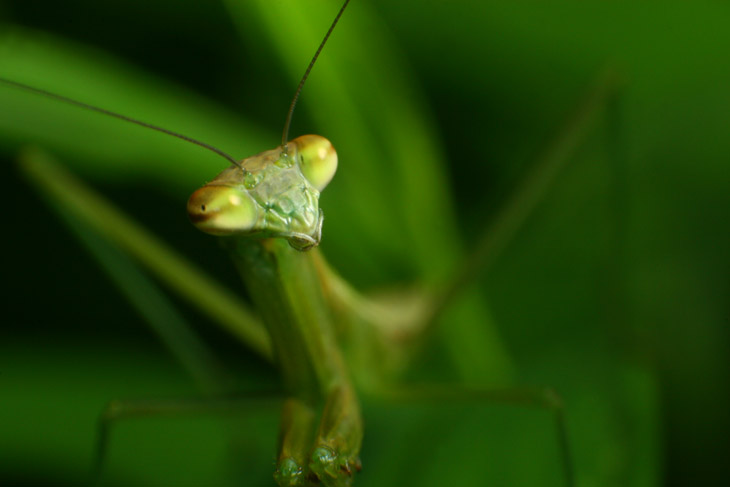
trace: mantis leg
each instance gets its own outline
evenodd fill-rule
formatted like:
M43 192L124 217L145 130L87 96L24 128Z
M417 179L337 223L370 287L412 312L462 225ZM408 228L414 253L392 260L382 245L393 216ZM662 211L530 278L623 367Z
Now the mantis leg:
M306 480L306 468L308 461L308 453L310 449L315 423L316 416L313 408L300 399L294 398L288 398L284 404L282 412L281 430L279 440L279 452L276 471L274 476L278 485L299 485Z
M195 381L200 392L210 394L221 394L232 391L235 383L233 377L199 336L183 315L153 280L142 271L134 260L87 228L78 220L68 216L66 222L81 242L97 260L119 291L139 313L181 365Z
M600 118L606 117L610 130L616 130L615 106L620 80L616 73L608 71L600 76L557 136L544 151L525 180L497 214L493 221L478 238L472 252L441 289L431 296L432 302L422 305L421 327L413 327L413 338L422 343L426 341L433 332L443 311L464 291L486 272L521 229L526 221L547 195L560 173L593 130ZM565 484L570 487L575 485L573 464L568 437L562 399L552 389L515 389L489 390L476 387L455 386L451 387L429 387L390 392L386 396L395 399L413 401L440 401L449 400L493 402L522 405L541 408L550 412L554 422ZM610 139L608 144L611 150L619 150L615 140ZM617 134L609 133L609 137L616 138Z
M379 398L387 401L420 403L429 402L453 402L458 401L492 403L540 408L550 412L553 418L564 478L564 486L569 487L575 487L575 481L573 463L569 445L567 426L565 420L564 405L561 396L554 390L548 387L540 388L519 388L489 389L469 386L453 385L437 385L425 386L408 386L381 392Z
M158 240L65 170L48 155L37 149L22 152L20 159L21 168L31 183L51 205L65 216L71 215L76 220L83 223L85 229L91 229L130 255L173 291L200 309L265 359L271 360L272 354L269 338L263 326L255 316L236 296L192 265L168 246Z
M354 471L359 471L361 467L358 455L362 438L363 429L360 412L355 392L349 384L345 384L332 389L328 397L325 405L311 458L310 468L325 485L350 485ZM339 478L343 482L337 484Z
M431 310L428 327L432 327L440 314L451 302L457 296L489 268L499 255L509 244L528 218L548 193L560 171L564 168L589 134L600 114L607 112L607 108L615 98L620 82L618 74L610 69L606 69L596 80L582 101L556 137L545 149L527 177L477 239L476 245L451 278L436 294Z
M275 391L265 391L254 393L248 393L238 397L208 397L167 399L115 400L109 402L100 416L98 422L98 427L91 478L91 485L97 485L101 481L108 453L112 427L120 421L133 418L163 416L201 414L218 414L235 413L252 408L262 408L271 407L272 403L280 401L280 393Z
M328 265L321 256L317 254L317 265L323 282L327 283L326 292L335 309L342 310L343 316L356 316L351 327L341 332L356 334L357 323L370 323L382 342L399 344L396 354L414 355L421 347L413 347L414 343L423 344L432 336L442 314L454 300L486 272L516 235L528 218L545 198L560 172L569 162L574 153L578 150L601 114L608 112L608 119L613 118L616 95L620 84L620 79L614 71L608 69L599 76L558 135L545 149L528 176L477 239L472 251L446 281L435 289L408 289L399 291L385 300L364 295L353 288Z
M157 240L68 173L47 155L38 150L28 150L21 155L21 166L28 179L59 213L81 242L99 262L115 284L151 326L172 353L196 381L202 393L209 394L209 398L167 401L112 401L101 416L95 453L94 478L98 480L105 459L111 426L122 418L240 408L247 400L220 399L233 389L233 379L215 358L155 282L138 267L140 263L179 294L183 295L221 322L255 350L265 357L271 353L268 337L258 320L233 296L181 258L172 250Z
M316 421L318 417L314 408L305 401L297 398L290 398L285 401L282 413L281 430L279 441L279 453L276 471L274 475L277 484L281 486L301 486L313 483L329 486L344 486L352 484L353 474L361 468L358 456L362 439L362 425L359 407L353 389L348 385L334 386L326 399L317 427Z

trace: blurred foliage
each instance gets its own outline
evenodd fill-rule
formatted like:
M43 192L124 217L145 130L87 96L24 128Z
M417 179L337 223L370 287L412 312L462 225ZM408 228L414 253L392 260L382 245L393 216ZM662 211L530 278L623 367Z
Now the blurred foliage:
M522 181L607 65L618 71L622 86L548 195L475 290L454 307L414 377L422 380L551 385L564 395L579 486L718 485L730 476L726 460L730 425L729 301L730 287L730 109L729 6L719 2L435 2L354 0L305 88L292 133L318 132L333 140L340 156L340 171L321 201L327 217L323 250L342 274L364 290L415 279L436 282L443 277ZM0 85L0 144L6 199L3 267L7 290L0 339L0 485L78 485L88 472L96 418L107 400L118 397L166 397L195 394L194 385L72 238L16 174L13 157L27 143L43 145L146 225L236 290L240 286L224 254L188 225L183 209L187 194L226 163L187 144ZM21 81L188 134L242 157L276 146L293 87L336 10L338 1L184 2L168 0L75 2L0 1L0 76ZM553 427L545 411L470 404L394 405L367 399L364 469L358 485L561 485ZM233 417L181 417L127 421L114 429L108 479L111 485L271 485L277 411L253 408ZM238 376L243 391L277 381L275 372L212 327L201 324L199 331ZM196 322L197 312L177 303Z

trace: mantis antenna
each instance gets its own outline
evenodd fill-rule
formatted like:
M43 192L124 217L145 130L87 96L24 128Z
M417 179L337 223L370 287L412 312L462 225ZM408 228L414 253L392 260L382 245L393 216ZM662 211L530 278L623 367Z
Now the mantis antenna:
M3 78L0 78L0 82L34 93L69 104L103 114L169 135L189 142L209 150L223 157L242 170L244 170L240 164L234 157L211 145L185 135L151 124L108 110L78 101L70 98L14 81Z
M294 110L299 97L306 81L323 48L327 42L331 34L347 6L350 0L345 0L344 4L343 4L329 28L308 66L298 85L288 111L282 135L282 149L285 154L287 151L287 142Z
M209 144L185 135L102 108L98 107L22 83L0 77L0 83L2 83L72 105L99 113L166 134L197 145L215 153L224 158L244 172L247 172L234 157L223 151ZM315 53L299 83L289 108L284 127L282 139L282 149L285 154L288 150L286 145L294 109L306 81L323 48L348 4L350 0L346 0L343 4Z

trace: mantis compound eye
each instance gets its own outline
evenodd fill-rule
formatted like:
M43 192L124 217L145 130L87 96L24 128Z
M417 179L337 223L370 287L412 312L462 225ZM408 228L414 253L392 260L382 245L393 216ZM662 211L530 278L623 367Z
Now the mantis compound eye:
M187 208L189 218L198 229L209 234L222 236L245 232L251 229L257 221L257 206L246 192L235 188L219 185L206 185L193 193L188 201Z
M333 177L336 171L338 163L337 153L331 143L323 137L316 135L303 135L291 141L296 145L298 158L300 169L305 178L320 192L326 187Z

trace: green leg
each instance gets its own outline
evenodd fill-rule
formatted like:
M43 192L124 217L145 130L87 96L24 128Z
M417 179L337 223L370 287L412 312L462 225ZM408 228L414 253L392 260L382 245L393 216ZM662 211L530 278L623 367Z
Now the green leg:
M358 454L362 439L362 422L356 396L344 358L338 344L336 332L322 294L322 285L311 253L298 252L282 239L251 240L241 238L230 242L234 260L271 334L285 388L292 397L284 411L282 434L282 448L289 448L281 454L282 461L275 477L282 486L298 486L321 485L328 487L351 485L354 474L359 465ZM316 411L318 419L316 431L309 442L304 442L310 421L309 407ZM297 459L307 457L306 469Z
M596 79L572 114L532 167L527 176L477 239L470 254L463 259L462 263L440 287L431 290L409 289L387 300L368 297L354 289L327 264L321 255L316 254L317 269L328 284L326 290L328 298L336 309L344 309L343 316L356 316L357 320L343 322L351 327L364 322L382 338L381 342L402 344L406 357L420 353L423 345L433 334L442 313L454 300L486 272L521 229L525 222L548 194L558 176L602 117L608 118L611 149L620 150L616 134L617 96L621 86L621 79L615 71L606 68ZM346 326L342 333L347 334L354 331ZM383 351L377 351L374 355L381 358ZM399 356L400 361L409 361Z
M472 251L453 275L435 295L431 301L431 315L428 320L427 327L432 328L438 317L447 306L481 275L486 272L499 255L509 244L528 218L548 193L559 173L566 166L596 123L597 119L615 102L616 93L620 85L620 79L615 71L607 68L598 78L558 134L545 149L528 174L526 178L497 214L478 239Z
M599 76L585 97L552 142L547 146L527 177L480 236L471 252L449 280L424 308L422 325L414 334L421 343L431 334L442 311L493 264L547 194L561 171L569 162L584 140L603 118L607 126L607 144L616 169L615 197L617 239L621 236L625 202L623 196L624 167L619 122L619 93L622 81L615 71L608 70ZM433 386L390 391L384 394L385 398L400 401L478 401L519 405L541 408L551 412L555 427L555 436L559 449L565 486L575 487L575 476L562 399L552 388L521 388L493 390L467 386Z
M359 452L362 440L362 424L359 407L353 389L348 386L337 386L332 389L319 415L313 407L301 399L291 398L286 400L283 406L277 466L274 477L279 487L297 487L317 485L340 487L352 485L355 472L360 470Z
M279 441L279 453L274 477L278 485L284 487L291 487L305 484L307 480L308 468L308 454L314 433L316 416L314 410L303 401L295 398L290 398L285 401L282 413L281 429Z
M574 469L569 444L563 401L559 394L551 388L525 388L487 389L475 387L454 385L450 386L435 385L431 386L406 387L395 390L386 391L379 394L381 399L400 402L448 402L461 401L484 402L533 407L544 409L552 414L556 430L556 440L558 444L564 477L566 487L575 487Z
M133 418L163 416L203 414L227 414L239 412L252 408L269 408L280 402L280 393L273 391L246 394L240 397L211 397L139 400L114 400L109 402L99 417L97 434L91 473L91 485L100 485L104 471L104 467L108 454L112 427L122 420Z
M359 452L362 440L362 422L359 408L354 391L349 385L332 387L319 416L314 408L301 399L290 398L286 400L283 407L277 467L274 477L279 487L297 487L315 485L339 487L352 485L355 472L360 470Z
M63 213L64 220L122 294L185 370L195 381L200 391L206 394L225 394L234 390L235 379L207 346L183 314L154 280L144 273L135 260L97 234L71 215Z
M363 427L357 398L350 384L344 384L334 388L330 392L325 405L311 456L310 467L324 486L338 486L351 485L354 473L360 470L361 466L358 455L362 440Z
M60 212L66 221L73 219L76 223L75 231L82 227L82 236L90 230L131 257L168 288L214 320L266 360L272 361L272 351L269 336L261 323L249 308L242 304L240 299L187 261L169 246L159 240L151 233L137 224L107 201L67 171L48 154L39 149L25 149L19 157L20 167L29 182L49 204L51 208ZM196 349L182 352L188 358L181 358L184 362L201 351ZM206 374L210 371L199 370L193 374ZM146 298L146 293L139 293L142 299Z

